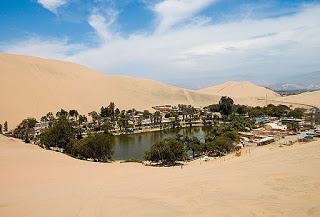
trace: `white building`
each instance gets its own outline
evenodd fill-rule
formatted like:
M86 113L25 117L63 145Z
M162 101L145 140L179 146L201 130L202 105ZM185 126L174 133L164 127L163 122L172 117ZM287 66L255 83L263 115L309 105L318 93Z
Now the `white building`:
M46 122L40 122L36 123L34 128L35 136L35 137L41 134L41 131L49 127L49 122L45 121Z

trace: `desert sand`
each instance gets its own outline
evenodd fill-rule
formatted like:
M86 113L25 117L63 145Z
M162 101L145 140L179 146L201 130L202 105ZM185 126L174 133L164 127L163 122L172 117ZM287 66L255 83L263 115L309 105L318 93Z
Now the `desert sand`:
M250 155L246 150L240 158L229 154L225 159L213 160L206 162L194 161L183 167L160 168L148 167L133 163L122 164L118 163L104 164L77 160L60 153L44 150L34 145L26 144L16 140L0 136L0 216L13 217L21 216L28 217L35 217L108 216L116 217L125 216L139 217L146 216L163 217L168 216L207 216L232 217L265 216L316 217L320 216L320 141L280 148L277 144L252 149Z
M4 54L0 54L0 61L1 87L0 96L1 100L0 111L0 124L7 120L10 128L14 127L23 119L27 117L32 117L39 118L49 112L56 112L62 108L67 109L77 109L80 113L85 114L94 110L98 110L103 106L107 106L111 100L122 109L151 109L151 106L167 104L191 104L197 106L202 106L211 104L218 101L219 97L206 94L202 94L197 92L164 84L156 81L116 75L108 75L100 73L83 66L73 63L27 56Z
M307 92L296 95L294 95L283 97L275 98L275 100L280 100L278 101L293 103L302 104L306 104L318 107L319 109L320 107L320 91L316 91L312 92Z
M86 114L94 110L97 111L103 106L107 106L111 100L121 109L128 109L135 108L139 110L150 109L154 106L168 104L174 105L183 104L190 104L196 106L206 106L212 104L218 103L221 96L228 96L233 98L236 104L240 104L254 106L264 106L269 103L289 102L302 103L320 106L320 92L306 93L295 96L281 97L273 91L263 87L258 86L249 82L229 82L219 85L199 90L191 90L167 85L157 81L118 75L111 75L100 73L86 67L69 62L27 56L6 54L0 54L0 72L1 84L0 99L0 124L7 120L11 130L22 120L27 117L34 117L38 119L48 112L55 112L63 108L67 110L72 109L76 109L82 114ZM276 100L276 102L263 100L267 95L269 100Z
M254 84L248 81L229 81L222 84L217 85L209 87L202 89L199 90L199 92L204 93L221 96L228 96L234 98L265 98L266 96L269 98L274 98L279 96L278 94L271 90L264 87L261 87Z

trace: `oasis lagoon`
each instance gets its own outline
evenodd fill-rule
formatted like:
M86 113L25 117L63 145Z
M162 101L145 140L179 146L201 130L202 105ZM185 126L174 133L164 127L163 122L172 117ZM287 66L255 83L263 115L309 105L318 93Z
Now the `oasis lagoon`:
M203 142L206 134L209 130L209 127L193 127L189 128L186 128L158 131L127 135L113 136L114 152L113 159L118 160L127 160L132 159L139 160L143 160L145 151L149 150L152 145L162 139L167 138L171 138L176 137L177 134L190 137L194 136L198 138Z

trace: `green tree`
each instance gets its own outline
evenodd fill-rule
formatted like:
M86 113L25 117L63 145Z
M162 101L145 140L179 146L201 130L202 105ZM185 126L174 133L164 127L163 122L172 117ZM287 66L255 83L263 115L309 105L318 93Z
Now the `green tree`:
M116 108L115 111L115 118L119 116L120 115L120 111L119 108Z
M6 120L4 123L3 129L4 127L3 131L6 132L8 131L8 122Z
M178 140L174 138L166 138L152 145L149 151L145 152L145 160L157 163L161 163L159 164L164 165L170 166L175 165L177 161L182 161L186 159L187 157L185 149L183 144Z
M93 111L87 114L92 118L92 119L94 126L95 130L100 130L100 115L95 111Z
M225 131L229 130L228 128L227 130L227 125L223 124L221 125L213 125L209 131L208 132L205 139L205 143L209 143L215 140L218 136L222 135Z
M158 111L156 111L153 116L154 118L154 123L156 124L160 124L162 121L162 117L160 112Z
M202 145L200 141L197 137L192 137L184 136L186 137L179 138L179 139L185 147L187 151L191 151L192 153L192 158L194 159L196 155L199 155L201 153L202 149Z
M65 110L63 109L62 109L56 113L57 118L64 118L62 117L67 118L68 118L69 113Z
M248 110L247 106L243 105L237 105L236 108L236 113L240 115L245 115L246 114Z
M13 133L14 137L24 140L25 141L23 142L30 143L31 137L33 137L34 129L35 126L37 122L35 118L26 118L28 119L24 119L14 130Z
M224 96L222 97L221 98L219 102L219 110L221 114L225 116L229 116L231 113L232 115L234 102L231 98Z
M114 122L110 121L106 121L102 124L101 129L105 132L103 133L109 134L113 129L114 131L115 126Z
M234 131L229 124L221 124L223 125L213 126L211 130L206 137L204 146L203 151L207 151L217 156L222 156L226 154L234 149L234 143L238 143L240 140L238 133L235 129Z
M41 122L45 122L49 121L47 116L42 116L40 119Z
M1 135L3 133L3 129L1 128L3 128L1 123L0 126L0 133Z
M289 112L287 116L289 117L296 118L300 119L303 118L304 115L306 111L306 109L302 108L296 108L290 111Z
M147 110L144 110L143 113L143 118L146 119L150 118L151 113Z
M127 130L129 126L129 117L125 110L122 110L119 116L118 124L120 129L121 130Z
M75 120L76 121L77 121L79 114L77 110L70 110L69 112L69 116Z
M109 106L108 107L110 113L110 117L113 122L115 119L115 103L114 102L110 102Z
M76 140L68 146L68 151L72 156L77 157L83 159L92 159L95 161L102 162L106 162L111 159L113 152L113 146L111 138L111 136L106 134L100 134L92 133L94 134L89 134L88 137L84 138L80 140Z
M207 144L207 150L213 154L213 155L218 156L223 156L225 155L234 149L234 146L231 140L224 136L219 136L213 141Z
M87 117L84 115L79 115L79 120L78 118L79 125L84 124L82 123L87 122Z
M232 115L230 116L229 127L230 129L238 131L243 131L245 132L250 131L255 128L255 120L251 118L249 118L242 116Z
M40 144L44 147L46 148L55 147L61 148L65 150L70 142L75 138L76 132L72 124L67 118L63 117L61 117L53 122L52 126L42 132L40 136Z

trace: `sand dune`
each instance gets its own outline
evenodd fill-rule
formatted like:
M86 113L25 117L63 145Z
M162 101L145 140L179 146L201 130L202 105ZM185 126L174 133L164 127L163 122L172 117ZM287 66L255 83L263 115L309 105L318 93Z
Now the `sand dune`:
M159 168L145 167L136 163L124 164L117 163L107 164L95 163L77 160L62 154L41 149L36 146L25 144L19 141L0 136L0 216L13 217L19 216L34 217L106 216L118 217L123 216L141 217L146 216L176 216L209 216L230 217L265 216L316 217L320 216L320 172L320 143L316 142L280 148L275 144L250 150L251 154L247 154L237 158L233 156L227 156L226 160L212 160L206 163L197 161L183 167L165 168Z
M306 104L318 107L319 109L320 107L320 91L315 91L313 92L306 92L301 94L288 96L284 97L275 98L275 100L279 100L285 102L291 103Z
M218 85L198 90L200 91L198 92L204 93L222 96L228 96L234 98L265 98L266 96L269 98L273 98L279 96L278 94L266 88L258 86L250 82L246 81L229 81Z
M124 76L115 76L102 74L80 65L67 62L18 55L0 54L1 91L0 92L1 103L0 110L0 123L8 120L9 126L13 127L26 117L34 117L38 118L50 111L55 112L61 108L70 109L74 108L85 114L93 110L98 110L102 105L106 105L112 100L116 105L122 109L136 108L137 109L150 109L152 106L160 104L190 104L199 106L210 104L217 101L219 97L171 86L155 81Z
M96 110L112 101L121 109L126 109L135 108L140 110L147 109L151 109L152 106L162 104L191 104L197 106L204 106L219 102L220 96L229 96L233 98L235 103L254 106L258 105L262 106L266 105L265 96L267 95L269 99L275 99L279 101L290 102L297 102L309 104L320 105L319 98L319 92L308 93L295 96L285 97L280 97L272 91L263 87L260 87L249 82L227 82L223 84L195 91L172 86L156 81L125 76L103 74L77 64L62 61L45 59L35 57L6 54L0 54L0 69L1 87L0 96L1 100L0 109L0 123L3 123L6 119L9 123L9 128L13 128L23 119L27 117L34 117L38 118L50 111L55 112L61 108L68 109L76 109L83 114Z

